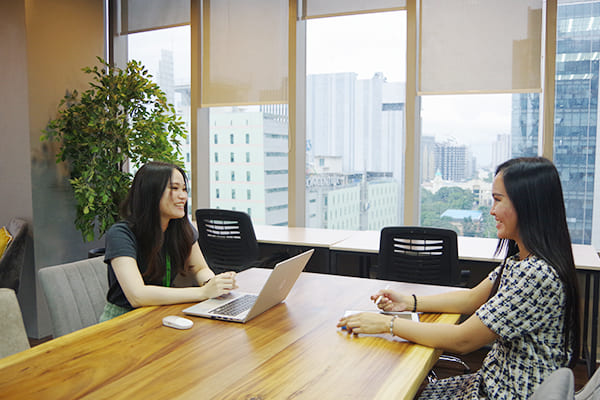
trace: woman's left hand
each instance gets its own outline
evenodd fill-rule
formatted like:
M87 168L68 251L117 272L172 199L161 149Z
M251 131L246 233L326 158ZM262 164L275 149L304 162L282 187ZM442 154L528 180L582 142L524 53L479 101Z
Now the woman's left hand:
M214 298L227 293L238 288L236 281L236 276L235 272L224 272L213 277L201 287L204 289L205 293L208 298Z
M336 326L346 330L350 333L357 334L363 333L364 334L376 334L389 332L389 326L391 317L383 314L368 312L364 312L351 315L341 318Z

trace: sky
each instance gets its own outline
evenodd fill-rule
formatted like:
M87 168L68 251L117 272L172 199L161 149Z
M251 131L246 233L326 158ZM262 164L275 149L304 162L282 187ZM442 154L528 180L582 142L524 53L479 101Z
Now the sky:
M405 37L406 25L406 12L387 12L376 14L365 14L348 16L313 19L307 21L307 73L357 72L360 78L371 78L374 72L383 72L390 82L400 82L405 80L406 70L406 41Z
M307 74L343 72L357 72L360 78L371 78L375 72L383 72L389 82L404 82L406 73L406 13L403 11L367 14L307 20ZM468 144L474 154L478 156L478 164L488 163L491 159L491 147L498 134L510 134L511 95L452 95L423 96L421 112L422 126L422 135L435 136L438 141L453 139L460 144Z

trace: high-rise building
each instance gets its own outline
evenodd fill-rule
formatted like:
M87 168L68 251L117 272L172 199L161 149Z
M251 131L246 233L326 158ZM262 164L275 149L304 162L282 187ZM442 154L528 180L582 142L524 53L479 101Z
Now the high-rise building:
M170 104L174 104L175 92L175 81L174 64L173 51L166 49L161 49L160 56L158 64L158 75L157 77L158 83L162 91L164 91Z
M400 223L402 212L401 180L404 161L404 107L405 85L401 83L389 83L381 72L368 79L358 79L356 72L307 75L307 189L306 204L307 226L346 229L379 229L383 226ZM340 179L344 184L328 185L335 174L337 183Z
M598 101L598 85L600 61L600 1L559 0L557 11L557 27L554 131L554 162L560 174L563 189L569 229L572 243L600 245L600 195L594 197L594 193L600 193L599 180L594 177L600 177L600 162L599 158L600 144L597 139ZM512 139L512 157L538 153L539 94L522 94L513 96Z
M421 136L421 181L423 182L430 181L434 179L436 175L435 152L435 136Z
M287 225L288 217L288 142L287 105L256 106L256 110L248 110L236 107L212 108L210 114L210 169L211 207L244 211L251 215L253 222L257 224Z
M494 169L500 164L506 160L511 158L511 136L507 134L498 134L495 142L492 146L491 168Z
M459 182L467 180L471 178L473 166L472 159L466 146L457 144L452 142L446 142L444 143L436 143L435 148L435 159L436 171L439 171L443 180Z

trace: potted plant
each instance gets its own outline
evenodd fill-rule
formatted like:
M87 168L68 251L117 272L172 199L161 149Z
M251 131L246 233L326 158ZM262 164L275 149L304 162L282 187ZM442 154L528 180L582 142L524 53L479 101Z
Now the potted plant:
M50 121L41 139L59 142L59 150L56 157L58 162L66 161L70 172L70 181L76 201L76 211L75 226L82 234L85 241L91 241L102 236L109 227L119 220L119 206L124 199L131 184L132 176L128 170L128 163L136 167L153 160L182 164L181 142L186 136L183 121L176 114L173 105L168 103L165 93L150 78L152 77L139 61L130 61L124 69L109 66L103 59L98 58L102 66L84 67L83 71L91 76L88 89L80 94L76 90L66 94L59 104L58 118Z

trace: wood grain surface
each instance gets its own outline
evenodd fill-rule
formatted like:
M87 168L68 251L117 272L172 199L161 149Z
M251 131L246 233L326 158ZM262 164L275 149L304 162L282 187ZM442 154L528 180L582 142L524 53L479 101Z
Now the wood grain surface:
M177 330L161 326L162 318L167 315L182 315L185 304L156 307L143 307L117 318L47 342L25 351L0 360L0 397L14 399L134 398L161 399L411 399L439 355L439 351L393 338L389 334L352 336L335 327L345 310L375 310L369 296L389 283L391 288L421 295L445 291L451 288L309 273L303 273L285 301L245 324L190 317L195 323L190 330ZM238 282L241 290L256 291L268 276L269 270L251 269L239 274ZM425 314L422 321L455 324L459 315Z

